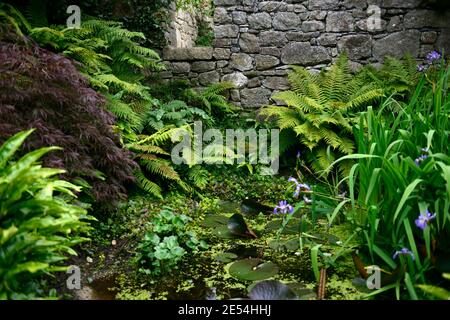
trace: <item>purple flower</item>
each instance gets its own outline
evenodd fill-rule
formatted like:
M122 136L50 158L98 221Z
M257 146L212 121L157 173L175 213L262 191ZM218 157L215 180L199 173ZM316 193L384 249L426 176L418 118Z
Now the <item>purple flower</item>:
M420 156L414 160L415 164L418 166L419 166L421 162L428 158L428 156L426 155L422 155Z
M273 212L274 214L278 214L280 213L282 214L293 213L294 209L292 205L288 204L287 201L283 200L285 201L280 201L278 206L275 207Z
M432 62L441 58L441 54L440 53L436 51L433 51L429 53L426 58L426 62L429 64L431 64L434 63Z
M312 191L311 190L310 186L306 184L302 184L297 181L297 179L291 177L287 180L290 182L294 182L296 185L295 191L294 193L294 197L298 197L302 189L304 189L308 191Z
M296 155L296 158L299 159L301 155L301 154L300 150L299 150Z
M418 65L417 67L417 71L420 72L421 72L425 71L426 67L423 65Z
M434 219L436 216L436 214L431 214L427 209L425 213L421 213L417 219L415 221L416 226L421 229L424 230L427 226L430 220Z
M400 251L396 251L393 256L393 259L395 259L399 256L397 255L410 255L413 261L415 259L414 255L410 250L406 248L402 248Z

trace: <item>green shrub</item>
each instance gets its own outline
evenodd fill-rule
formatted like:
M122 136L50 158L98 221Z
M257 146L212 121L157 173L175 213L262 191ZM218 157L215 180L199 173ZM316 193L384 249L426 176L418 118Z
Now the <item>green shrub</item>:
M208 245L202 240L198 240L194 232L188 230L187 225L191 219L183 214L174 214L170 208L166 208L158 213L155 217L152 218L148 225L149 228L138 248L139 251L135 259L136 262L140 267L139 271L146 274L156 276L163 275L176 267L186 254L202 249L206 249Z
M93 219L87 214L87 210L81 206L72 203L76 197L74 192L79 192L81 188L70 183L55 178L65 170L44 168L37 162L42 156L51 151L60 149L55 147L42 148L31 152L14 161L15 153L32 131L21 132L8 139L0 148L0 299L22 299L39 297L41 293L36 279L45 274L50 274L56 271L64 271L68 268L61 265L67 254L76 255L73 246L88 239L79 236L90 229L87 220Z

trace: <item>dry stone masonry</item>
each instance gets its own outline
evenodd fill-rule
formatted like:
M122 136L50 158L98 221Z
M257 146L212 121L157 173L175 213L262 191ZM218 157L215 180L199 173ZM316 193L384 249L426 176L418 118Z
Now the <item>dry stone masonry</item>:
M421 0L295 0L269 1L247 0L215 0L214 30L215 38L213 48L165 48L163 55L169 69L162 76L168 79L188 79L193 86L204 86L219 81L228 81L237 85L231 96L234 103L249 108L259 107L268 104L272 93L289 88L286 76L292 64L300 65L317 70L330 64L343 52L347 53L354 69L363 64L380 62L386 55L401 57L407 52L417 58L421 58L434 49L450 51L450 12L444 12L421 6Z

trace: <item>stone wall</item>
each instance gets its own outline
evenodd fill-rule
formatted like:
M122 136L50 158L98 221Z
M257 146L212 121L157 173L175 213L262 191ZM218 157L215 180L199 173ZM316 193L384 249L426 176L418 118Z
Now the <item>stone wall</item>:
M194 44L198 34L197 29L197 20L195 14L188 11L177 10L175 3L172 2L169 10L170 22L169 26L166 27L166 32L165 36L169 46L179 48L192 47Z
M408 52L417 58L422 58L431 50L445 48L446 52L450 52L450 34L449 29L450 13L421 7L421 0L293 0L271 1L247 0L215 0L214 30L215 34L214 48L165 49L163 55L169 70L163 74L164 78L181 78L190 80L193 86L204 86L217 81L232 81L238 89L232 91L231 98L235 103L244 107L257 107L268 104L272 93L289 88L286 76L292 63L316 69L326 66L336 59L341 52L347 52L353 68L363 64L380 62L385 55L400 57Z

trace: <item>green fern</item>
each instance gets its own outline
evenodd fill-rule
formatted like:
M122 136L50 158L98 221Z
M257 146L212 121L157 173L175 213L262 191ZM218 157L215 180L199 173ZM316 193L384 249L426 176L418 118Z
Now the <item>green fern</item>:
M229 103L225 95L228 90L235 88L233 84L226 82L220 82L211 85L201 90L187 89L183 92L183 99L190 105L195 106L208 112L208 114L220 117L233 112L237 110L237 108Z
M25 17L16 9L12 6L8 4L2 3L0 1L0 25L5 26L20 36L22 36L27 33L32 29L31 25Z
M183 126L196 120L202 120L206 125L210 125L213 121L211 117L201 109L193 107L189 107L184 101L178 100L173 100L164 104L157 104L155 109L148 111L145 117L145 125L154 130L161 130L166 126L172 124L178 127Z
M137 179L139 187L149 193L161 199L163 198L161 192L162 192L161 187L157 184L153 182L148 179L147 178L142 171L143 170L137 170L134 174Z
M328 70L317 73L312 73L302 67L293 66L293 70L288 76L292 90L276 94L271 98L282 102L287 106L270 106L263 108L260 114L269 118L274 118L283 135L283 131L293 132L297 137L298 141L309 149L310 153L307 157L313 168L317 172L324 171L339 156L351 154L355 148L352 136L352 126L357 118L358 111L383 96L383 90L373 84L365 82L363 77L355 76L350 72L346 55L342 55ZM281 138L282 151L291 145L286 142L287 138ZM338 171L347 172L347 164L342 163ZM284 137L290 136L284 133Z
M382 66L378 69L371 65L364 67L360 74L360 77L372 82L377 86L382 88L386 96L394 96L406 98L412 94L419 78L419 74L417 71L417 63L411 56L407 55L400 60L392 57L386 57Z

